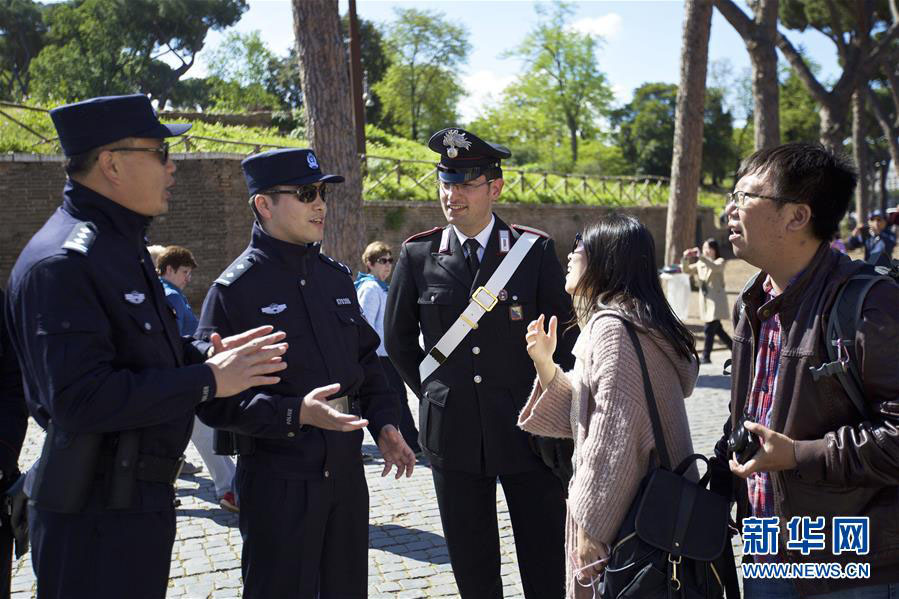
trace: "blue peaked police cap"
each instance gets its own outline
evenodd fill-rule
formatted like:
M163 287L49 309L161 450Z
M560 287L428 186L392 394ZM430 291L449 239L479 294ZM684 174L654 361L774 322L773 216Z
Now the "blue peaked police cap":
M243 160L241 164L249 192L251 196L269 189L277 185L304 185L318 182L329 183L339 183L345 181L343 176L322 173L313 149L286 148L268 151L250 156Z
M57 132L63 152L69 157L82 154L94 148L125 138L163 138L181 135L191 128L192 124L161 124L147 96L140 94L99 97L58 107L49 112Z
M484 141L473 134L457 127L443 129L433 134L428 143L428 147L441 155L437 167L439 180L451 183L461 183L478 177L488 171L495 169L500 169L500 161L511 156L509 149L504 146Z

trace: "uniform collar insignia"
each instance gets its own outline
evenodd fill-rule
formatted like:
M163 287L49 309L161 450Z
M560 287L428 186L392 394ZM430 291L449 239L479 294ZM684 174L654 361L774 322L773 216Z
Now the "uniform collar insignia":
M281 304L273 303L269 305L261 308L261 312L265 314L273 315L278 314L282 312L287 308L286 304Z
M471 146L471 142L465 139L465 133L461 133L456 129L450 129L445 134L443 140L443 145L447 147L447 156L452 159L458 157L458 148L469 150Z
M145 299L145 295L137 291L133 291L124 295L125 300L133 304L137 305L143 303Z

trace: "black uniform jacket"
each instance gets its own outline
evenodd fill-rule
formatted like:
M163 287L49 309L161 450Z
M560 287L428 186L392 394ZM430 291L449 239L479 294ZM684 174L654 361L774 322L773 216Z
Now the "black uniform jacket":
M371 435L377 440L381 427L398 422L394 397L391 393L376 354L380 338L362 316L348 268L320 253L320 246L287 243L271 237L256 222L249 247L213 284L203 304L197 336L206 338L215 331L224 336L269 323L287 334L286 369L278 373L281 382L271 386L253 389L224 401L206 404L197 411L200 418L210 426L255 437L255 452L242 461L244 467L263 470L281 478L306 479L320 478L326 473L339 473L342 467L360 462L363 431L335 432L299 425L301 399L315 388L340 382L340 389L334 396L356 396L363 416L368 419Z
M470 275L461 244L451 226L414 236L404 243L390 285L385 316L385 340L387 352L408 386L422 399L419 417L421 443L433 463L445 468L488 475L516 473L534 469L541 463L529 446L528 435L517 427L517 418L534 384L535 368L526 351L525 333L528 324L542 313L559 317L561 332L572 315L571 299L564 289L564 277L551 239L544 236L532 247L499 296L498 304L481 318L477 326L423 385L419 378L419 365L425 354L419 343L419 330L429 351L467 307L472 292L486 283L505 256L501 251L500 235L509 235L510 246L521 233L497 218L474 281ZM576 329L562 335L554 358L567 370L574 366L571 352L576 336Z
M68 433L109 433L107 441L113 444L119 431L141 429L140 454L176 459L182 455L191 434L195 405L215 395L215 378L210 368L202 364L208 344L179 336L177 324L145 246L145 233L150 220L71 180L66 184L63 203L26 245L12 270L7 291L7 316L12 342L23 369L26 400L32 415L42 427L52 419L57 428ZM171 508L174 493L171 484L139 481L132 508L140 510ZM89 502L88 511L102 505L100 500Z
M4 322L3 305L5 301L5 295L0 289L0 471L3 475L0 479L0 490L6 489L15 479L19 454L26 434L28 413L26 408L21 373L17 358L10 342L7 328Z

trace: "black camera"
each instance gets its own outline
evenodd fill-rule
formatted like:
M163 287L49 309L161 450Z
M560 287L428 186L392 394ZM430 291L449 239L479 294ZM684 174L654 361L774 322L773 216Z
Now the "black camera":
M753 420L750 416L744 413L740 418L731 433L728 439L728 450L739 464L744 464L748 461L756 454L760 447L759 437L745 428L744 424L748 421L752 422Z

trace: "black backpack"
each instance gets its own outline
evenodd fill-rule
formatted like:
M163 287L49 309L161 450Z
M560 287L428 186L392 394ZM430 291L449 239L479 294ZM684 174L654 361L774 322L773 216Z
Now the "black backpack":
M856 335L866 297L873 286L879 283L896 284L899 280L899 263L882 254L877 254L869 258L859 270L845 281L839 290L826 320L826 333L828 357L829 361L818 367L809 367L815 382L827 376L835 376L850 399L863 417L868 419L870 415L864 400L864 390L855 342Z

